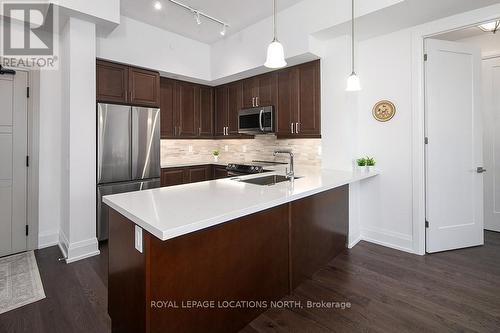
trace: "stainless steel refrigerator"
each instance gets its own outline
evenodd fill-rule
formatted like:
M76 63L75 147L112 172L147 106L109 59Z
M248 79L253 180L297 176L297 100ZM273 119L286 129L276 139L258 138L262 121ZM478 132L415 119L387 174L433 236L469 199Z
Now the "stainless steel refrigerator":
M108 236L108 207L102 203L102 197L106 195L136 191L160 187L160 109L146 108L108 104L98 104L97 111L97 156L97 236L99 240L106 240Z

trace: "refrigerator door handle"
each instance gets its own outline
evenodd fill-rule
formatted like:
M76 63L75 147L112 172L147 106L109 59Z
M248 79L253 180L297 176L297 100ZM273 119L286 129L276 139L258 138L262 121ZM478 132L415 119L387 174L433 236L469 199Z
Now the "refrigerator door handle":
M160 176L160 113L159 109L132 107L132 114L132 178L137 180L142 179L155 178Z

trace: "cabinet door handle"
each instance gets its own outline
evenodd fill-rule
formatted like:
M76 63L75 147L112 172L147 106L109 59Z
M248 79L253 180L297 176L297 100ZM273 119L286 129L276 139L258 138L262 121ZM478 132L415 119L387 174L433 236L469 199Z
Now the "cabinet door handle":
M255 107L255 97L253 97L252 100L252 106Z
M297 121L296 126L296 133L299 134L299 124Z
M259 104L259 97L254 98L256 99L256 105L258 108Z
M294 124L293 123L289 124L291 125L291 133L294 134Z
M199 134L197 135L201 136L201 127L199 127L199 132L198 130Z

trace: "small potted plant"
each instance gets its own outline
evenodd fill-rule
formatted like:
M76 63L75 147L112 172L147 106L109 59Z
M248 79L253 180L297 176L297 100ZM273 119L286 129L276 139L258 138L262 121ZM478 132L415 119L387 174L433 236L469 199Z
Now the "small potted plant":
M376 162L374 158L372 157L366 157L366 166L367 172L372 172L376 164Z
M366 158L360 158L356 160L357 168L358 166L358 171L365 171L366 169L367 162Z
M220 153L219 150L214 150L212 153L215 162L218 162Z

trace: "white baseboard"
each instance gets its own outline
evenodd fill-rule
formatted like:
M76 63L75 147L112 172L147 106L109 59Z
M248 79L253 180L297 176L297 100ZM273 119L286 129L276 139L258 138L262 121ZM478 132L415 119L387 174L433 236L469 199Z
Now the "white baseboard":
M41 249L49 247L58 245L59 243L59 231L58 230L54 230L50 231L46 231L38 234L38 249Z
M348 244L348 248L351 249L355 246L362 240L363 240L360 234L359 236L352 241Z
M411 236L403 234L380 229L366 228L361 228L361 240L362 240L394 249L410 253L414 253L413 246L413 241Z
M59 237L59 246L65 258L66 263L71 263L100 254L98 247L98 242L96 237L86 240L73 243L69 243L66 237L63 232L60 232Z

